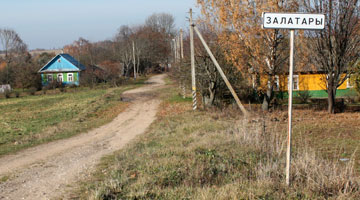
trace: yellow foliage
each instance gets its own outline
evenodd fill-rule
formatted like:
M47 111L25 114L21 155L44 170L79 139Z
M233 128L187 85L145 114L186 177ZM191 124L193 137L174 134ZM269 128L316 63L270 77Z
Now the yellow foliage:
M262 21L261 16L263 12L289 12L297 9L298 6L296 1L291 1L275 0L269 0L267 1L259 0L197 0L202 9L203 16L210 26L219 27L220 31L218 33L219 39L225 53L226 59L244 73L251 71L263 77L269 77L269 81L273 83L273 78L277 72L282 70L280 67L281 53L279 45L283 42L284 32L277 30L262 29L261 25ZM251 79L252 75L250 73L247 77ZM258 88L267 88L263 86Z

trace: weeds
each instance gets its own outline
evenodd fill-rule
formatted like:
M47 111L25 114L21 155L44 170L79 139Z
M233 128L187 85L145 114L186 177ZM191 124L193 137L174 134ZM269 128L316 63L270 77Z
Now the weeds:
M297 96L300 101L300 102L304 104L304 103L308 103L309 99L312 97L309 91L307 90L303 91L299 91L297 95Z
M152 126L148 133L140 137L125 149L115 154L112 160L106 160L106 167L98 169L109 173L99 181L91 181L91 184L84 186L83 190L90 190L89 196L83 196L79 198L100 199L360 199L360 181L354 169L355 155L346 163L335 160L325 159L308 145L295 145L291 173L291 187L286 187L285 182L285 160L286 136L281 127L281 121L273 122L269 119L256 117L249 119L245 119L231 116L231 112L211 110L211 112L199 111L194 113L191 109L191 103L172 97L162 105L163 110L159 114L159 118Z

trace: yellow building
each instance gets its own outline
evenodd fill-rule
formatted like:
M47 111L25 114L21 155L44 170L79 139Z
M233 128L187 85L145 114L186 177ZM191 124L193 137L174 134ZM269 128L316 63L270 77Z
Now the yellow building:
M328 97L326 89L326 74L314 73L301 73L297 72L299 73L294 73L294 77L293 94L295 96L301 91L309 91L312 98L324 98ZM348 79L339 87L338 87L336 95L337 97L352 96L357 95L353 87L352 81ZM288 89L288 75L275 75L275 81L276 87L273 89L278 92L283 92L287 93Z

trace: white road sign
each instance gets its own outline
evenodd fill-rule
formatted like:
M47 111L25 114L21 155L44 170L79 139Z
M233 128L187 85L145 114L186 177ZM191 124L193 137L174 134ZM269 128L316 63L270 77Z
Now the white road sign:
M325 28L325 15L321 14L315 14L293 13L270 13L264 12L263 15L263 28L268 29L300 29L317 30L321 30Z
M292 122L293 83L294 54L294 47L295 31L296 29L317 30L321 30L325 28L325 15L321 14L315 14L293 13L269 13L263 12L263 22L262 26L266 29L290 29L290 55L289 59L290 63L289 70L289 83L290 87L288 92L289 96L288 111L288 139L287 143L286 164L286 183L289 187L290 183L291 154Z

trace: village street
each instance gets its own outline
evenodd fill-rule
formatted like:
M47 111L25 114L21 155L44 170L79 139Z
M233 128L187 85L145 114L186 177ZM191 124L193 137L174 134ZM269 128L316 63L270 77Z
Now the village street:
M0 183L0 199L40 199L67 198L64 192L71 185L88 176L102 157L122 148L134 138L138 135L144 133L150 124L155 120L157 111L160 101L155 98L151 93L156 89L164 85L163 79L165 75L157 75L150 78L147 85L140 88L128 91L124 93L125 98L130 98L131 102L129 108L115 118L111 123L72 138L57 141L42 145L0 158L0 176L10 176L9 180Z

